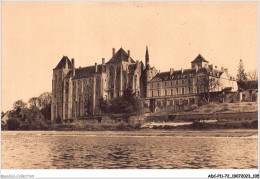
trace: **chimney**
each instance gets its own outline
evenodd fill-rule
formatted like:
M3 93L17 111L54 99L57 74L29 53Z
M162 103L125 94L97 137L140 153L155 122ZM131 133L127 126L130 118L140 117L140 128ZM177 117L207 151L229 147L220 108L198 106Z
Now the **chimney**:
M71 61L72 61L73 74L73 78L75 75L75 65L74 58L73 57Z
M181 73L183 73L183 68L181 68Z
M160 75L160 70L158 72Z
M95 63L95 73L97 73L98 69L97 63Z
M224 67L221 67L221 71L224 72Z
M174 68L170 68L170 75L173 75Z
M105 65L105 58L102 58L102 65Z
M131 63L130 50L128 50L128 62Z
M227 75L228 73L228 68L225 68L224 71Z
M115 48L113 48L112 51L112 58L115 54Z

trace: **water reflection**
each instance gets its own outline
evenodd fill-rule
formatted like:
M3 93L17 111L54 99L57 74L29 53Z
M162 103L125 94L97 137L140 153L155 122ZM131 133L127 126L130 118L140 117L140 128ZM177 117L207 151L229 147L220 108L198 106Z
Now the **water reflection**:
M61 132L2 132L2 168L14 168L18 169L27 168L55 168L59 169L84 168L108 168L134 168L147 169L151 168L178 169L216 168L220 169L243 168L257 168L258 159L257 146L257 138L247 138L237 137L233 138L219 137L176 137L176 132L172 132L172 135L154 136L138 136L138 132L128 133L125 137L123 132L84 132L78 133L71 132L67 133ZM189 131L189 135L194 134Z

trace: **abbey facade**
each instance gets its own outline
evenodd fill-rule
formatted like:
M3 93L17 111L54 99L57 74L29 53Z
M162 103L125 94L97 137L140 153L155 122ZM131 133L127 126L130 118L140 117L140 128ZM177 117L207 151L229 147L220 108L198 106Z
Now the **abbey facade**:
M53 70L52 91L52 99L51 116L52 120L59 118L63 119L73 118L77 118L90 115L101 115L100 104L101 100L110 100L122 96L124 90L130 88L136 95L142 99L143 107L150 109L150 112L155 112L156 107L180 104L184 102L190 104L197 103L201 97L200 93L219 91L226 89L230 91L237 91L237 84L234 78L229 75L227 69L223 69L219 70L212 65L200 55L191 62L191 68L187 69L175 70L170 67L170 71L161 73L149 65L149 57L148 48L146 48L145 60L145 64L141 61L135 60L131 58L130 51L127 52L121 48L116 52L114 48L112 50L112 57L107 63L103 57L101 65L96 63L92 66L75 68L75 60L64 56Z

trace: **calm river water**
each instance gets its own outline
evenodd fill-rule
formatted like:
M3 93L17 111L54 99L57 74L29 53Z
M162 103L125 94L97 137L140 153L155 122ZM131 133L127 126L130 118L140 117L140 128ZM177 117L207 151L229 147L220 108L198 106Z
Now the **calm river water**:
M148 131L114 132L85 132L35 131L5 131L1 132L2 144L1 146L2 152L1 156L2 168L7 169L66 169L79 168L83 169L136 168L144 169L151 168L155 169L160 168L182 169L205 168L229 169L238 168L253 169L257 168L258 160L258 143L257 130L253 130L243 131L237 130L197 131L176 131L146 130Z

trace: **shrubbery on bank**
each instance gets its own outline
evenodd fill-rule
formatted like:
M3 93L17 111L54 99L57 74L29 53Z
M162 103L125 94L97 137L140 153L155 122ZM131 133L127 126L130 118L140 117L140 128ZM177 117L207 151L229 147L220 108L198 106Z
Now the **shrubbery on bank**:
M19 120L15 119L10 119L8 120L7 121L7 126L8 130L17 130L20 126L20 124Z
M68 120L66 123L61 121L60 123L53 122L49 121L40 121L38 120L29 122L24 122L20 123L19 120L15 119L9 119L6 125L7 126L7 130L31 130L60 131L74 131L72 130L81 131L103 131L108 130L106 131L125 130L137 130L141 129L142 124L141 122L137 122L125 123L127 122L112 123L108 124L95 122L91 123L87 122L85 123L81 121L73 123Z

